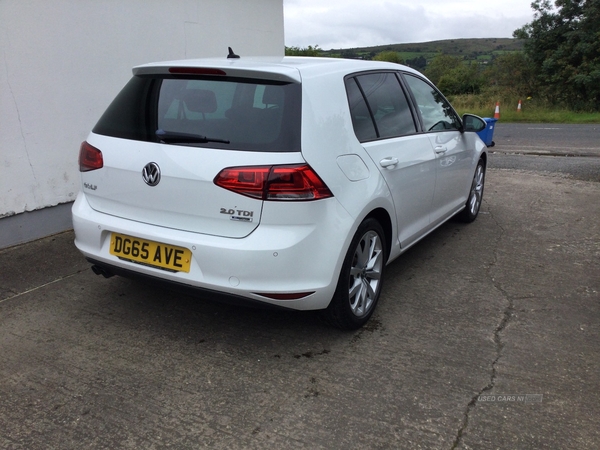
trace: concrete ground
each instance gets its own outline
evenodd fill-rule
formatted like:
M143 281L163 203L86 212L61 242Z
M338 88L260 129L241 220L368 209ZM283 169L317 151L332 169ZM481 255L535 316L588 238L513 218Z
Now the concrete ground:
M212 303L116 277L107 280L94 275L73 246L70 232L0 251L0 449L164 448L381 449L398 448L465 449L600 448L600 349L600 184L557 176L489 169L481 216L471 226L449 222L390 265L379 308L367 327L347 334L323 325L311 314L251 310Z

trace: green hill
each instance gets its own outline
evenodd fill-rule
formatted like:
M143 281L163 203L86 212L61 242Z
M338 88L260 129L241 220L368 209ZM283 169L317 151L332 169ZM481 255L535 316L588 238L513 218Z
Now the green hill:
M357 48L322 50L322 56L367 59L371 59L377 54L383 51L396 51L405 62L416 67L425 66L425 61L429 60L439 53L462 57L466 60L477 60L484 64L490 61L495 57L507 52L518 51L522 49L522 42L516 39L508 38L481 38L479 39L456 39L435 41L420 43L394 44Z

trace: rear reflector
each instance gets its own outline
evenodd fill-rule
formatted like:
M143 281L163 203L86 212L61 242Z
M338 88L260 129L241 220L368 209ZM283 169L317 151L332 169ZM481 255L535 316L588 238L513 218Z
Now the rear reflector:
M254 293L257 295L276 300L296 300L307 297L314 294L315 290L310 292L290 293Z
M197 75L219 75L223 76L226 75L226 72L220 69L210 68L185 67L184 67L169 67L169 73L174 74L181 74L188 75L186 74Z
M306 201L317 200L332 197L332 193L311 167L306 164L298 165L234 167L224 169L214 178L214 183L221 187L246 196L262 200L287 201Z
M102 152L85 141L80 145L79 162L79 168L80 172L85 172L102 168L103 166L103 159Z

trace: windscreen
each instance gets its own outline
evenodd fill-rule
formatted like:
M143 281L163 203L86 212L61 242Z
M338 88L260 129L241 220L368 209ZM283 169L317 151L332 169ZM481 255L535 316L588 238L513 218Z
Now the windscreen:
M227 77L197 78L134 76L112 103L93 129L94 133L127 139L223 149L272 152L300 152L301 89L299 84Z

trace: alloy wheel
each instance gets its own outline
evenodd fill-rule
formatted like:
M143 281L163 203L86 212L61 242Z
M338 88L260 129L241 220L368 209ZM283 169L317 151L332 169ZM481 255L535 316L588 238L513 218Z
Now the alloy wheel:
M470 196L469 209L471 215L477 215L481 204L483 192L484 180L484 172L483 167L480 163L477 167L473 182Z
M382 241L379 234L372 230L368 230L359 241L354 253L350 270L349 287L349 295L350 309L355 316L361 317L368 313L377 297L381 281L381 275L384 263L384 257Z

